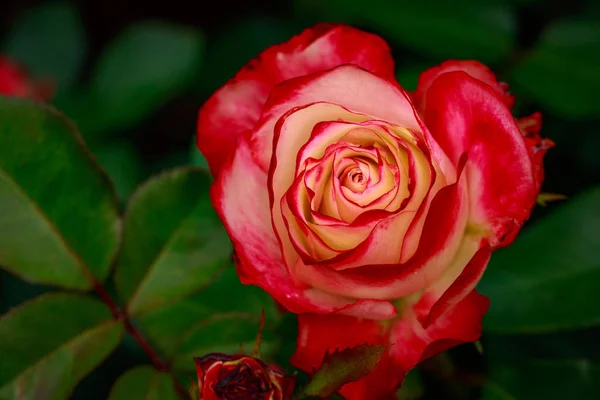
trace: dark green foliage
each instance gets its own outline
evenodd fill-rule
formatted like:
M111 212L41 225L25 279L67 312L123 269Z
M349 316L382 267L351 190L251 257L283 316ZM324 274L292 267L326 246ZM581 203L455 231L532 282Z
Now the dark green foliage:
M600 399L600 187L600 100L600 8L595 1L500 0L448 2L444 0L288 0L268 9L265 2L216 2L217 13L208 12L201 4L163 3L159 12L124 4L110 9L110 18L96 22L104 2L19 2L12 1L0 17L7 25L0 40L0 52L18 59L36 79L49 79L57 90L51 106L0 96L0 305L0 399L85 399L183 399L195 377L193 358L209 352L252 352L262 309L266 316L261 352L266 361L279 363L290 374L297 331L296 317L281 313L263 290L241 284L231 261L231 243L208 198L211 181L205 159L196 151L194 134L198 107L263 48L285 40L314 22L347 22L383 36L391 45L401 86L414 91L420 72L448 58L475 59L488 63L516 96L515 115L523 116L539 110L543 115L542 135L557 142L546 158L545 192L566 194L569 198L537 208L514 245L495 253L478 289L492 300L484 324L481 353L470 343L427 361L411 374L398 395L403 399L509 400ZM341 384L372 370L383 348L359 347L330 355L323 370L313 377L298 372L297 387L312 395L329 395Z

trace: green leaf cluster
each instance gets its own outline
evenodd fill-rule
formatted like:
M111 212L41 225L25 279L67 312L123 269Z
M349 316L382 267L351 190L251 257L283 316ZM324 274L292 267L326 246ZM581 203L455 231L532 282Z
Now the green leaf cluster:
M73 123L53 108L24 100L0 97L0 264L6 271L29 282L46 285L56 288L9 311L0 320L0 399L66 399L77 383L112 353L128 334L138 341L140 337L154 349L153 362L160 360L160 372L148 367L139 367L129 372L116 383L110 398L120 398L130 391L152 398L174 398L176 374L194 371L192 358L212 351L239 352L242 344L250 351L257 334L261 309L266 311L269 323L263 335L263 352L268 358L278 347L271 330L278 317L278 312L268 296L257 288L241 285L231 264L231 246L224 229L211 206L208 194L210 179L206 172L194 167L180 167L152 177L138 187L127 203L124 213L120 212L114 186L84 144Z

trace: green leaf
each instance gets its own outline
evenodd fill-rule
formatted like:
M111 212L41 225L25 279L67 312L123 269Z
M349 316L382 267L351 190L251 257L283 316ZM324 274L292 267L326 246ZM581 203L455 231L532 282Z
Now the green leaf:
M507 57L512 47L515 35L515 19L513 13L503 5L491 4L484 2L448 2L440 0L407 1L391 0L334 0L321 2L313 0L296 0L296 8L299 13L307 15L319 15L331 21L367 26L384 35L386 39L401 44L419 53L441 59L448 58L461 59L472 58L489 63L497 62Z
M546 400L571 398L595 400L599 398L600 349L597 345L599 328L589 328L584 330L547 334L508 335L490 334L484 335L485 353L488 364L488 372L484 387L485 400L524 399L542 399Z
M46 286L31 284L24 281L0 269L0 315L9 311L14 307L30 299L48 292L52 289Z
M147 21L132 25L124 31L112 42L101 56L93 75L89 88L58 104L78 123L85 135L114 132L115 129L130 127L138 123L190 86L199 74L204 47L204 38L198 30L164 23Z
M29 281L78 289L92 288L93 278L103 280L108 274L110 265L117 248L119 230L118 207L114 193L107 178L93 161L71 122L53 109L26 101L0 96L0 264L9 271Z
M141 366L130 370L125 373L117 380L110 393L109 400L175 400L179 399L176 392L171 378L169 374L157 371L151 366Z
M543 34L538 45L527 58L514 69L511 80L534 98L537 102L566 117L573 118L596 117L600 112L600 104L597 100L597 94L600 90L600 75L597 68L600 63L600 28L600 19L568 19L551 24Z
M303 391L305 395L324 397L330 396L342 386L347 383L358 380L369 373L374 369L386 350L388 346L362 345L341 350L336 350L331 354L325 354L324 360L319 370L314 373L311 380Z
M24 399L40 400L47 399L65 399L79 381L114 350L120 341L123 333L123 327L118 321L114 320L105 305L98 301L81 295L62 293L54 293L41 296L11 311L0 319L0 395L0 399Z
M132 197L125 214L123 242L115 277L118 291L122 299L128 303L128 311L134 316L163 306L197 291L214 279L215 274L224 267L230 258L232 249L226 232L212 207L208 193L209 177L202 170L191 168L179 168L152 178L140 187Z
M102 145L94 146L92 150L99 164L107 173L110 177L114 185L120 201L126 201L130 196L142 180L144 175L142 165L142 161L140 155L134 146L128 141L118 141L110 143L103 143Z
M59 89L63 89L74 83L77 78L85 59L87 46L83 25L78 12L71 3L61 2L54 2L43 4L29 11L18 18L3 43L3 52L22 63L35 76L48 78L57 83Z
M523 232L514 244L495 253L488 268L479 285L479 290L491 299L491 307L484 320L484 330L505 333L549 332L584 327L600 323L600 290L600 263L598 256L600 239L600 186L565 202L552 213Z
M425 390L423 382L418 369L411 369L408 373L401 387L397 393L397 397L401 400L418 400L422 398L424 394Z
M548 400L571 399L592 400L600 398L600 364L591 364L588 360L580 359L572 360L536 360L522 361L516 365L498 365L492 364L488 379L484 386L482 400L498 400L543 399Z
M256 337L261 310L265 310L267 331L279 320L280 314L270 296L258 287L241 284L233 266L228 266L224 272L206 288L191 296L140 316L137 319L144 332L161 353L170 359L176 356L181 359L187 351L179 347L184 346L197 355L214 345L223 350L226 348L239 350L239 345L252 343ZM228 333L221 338L211 332L204 336L196 334L206 327L222 326ZM273 341L269 331L265 335L262 351L267 355ZM189 359L181 361L180 366L185 369L194 368ZM238 327L238 332L229 328ZM245 348L249 352L252 346Z
M517 364L525 359L588 359L593 362L600 362L600 347L596 345L598 340L599 327L580 330L539 334L524 334L516 335L494 334L486 333L483 338L486 357L494 364Z

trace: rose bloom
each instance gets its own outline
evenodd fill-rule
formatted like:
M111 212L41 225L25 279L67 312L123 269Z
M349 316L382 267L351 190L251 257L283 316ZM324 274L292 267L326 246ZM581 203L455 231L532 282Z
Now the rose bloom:
M41 101L50 99L52 95L53 90L51 86L48 82L33 82L24 68L12 60L6 57L0 55L0 95L20 97L28 97L35 100Z
M215 180L210 196L235 246L237 271L243 283L259 285L290 311L299 314L300 333L292 364L310 373L321 364L325 351L367 343L390 344L390 348L371 375L343 387L340 393L349 399L390 399L407 372L421 360L462 342L477 340L489 301L474 289L486 267L492 251L511 242L531 212L543 178L542 156L552 143L539 137L540 114L516 121L510 112L513 98L487 67L475 61L449 61L421 73L416 92L408 94L396 81L389 46L379 37L344 25L318 25L282 44L269 48L243 68L205 103L199 114L198 146L206 157Z
M267 366L262 360L242 355L229 355L217 353L213 353L195 359L198 378L199 394L199 400L232 400L236 399L253 400L289 400L292 394L294 385L294 379L286 376L278 366Z

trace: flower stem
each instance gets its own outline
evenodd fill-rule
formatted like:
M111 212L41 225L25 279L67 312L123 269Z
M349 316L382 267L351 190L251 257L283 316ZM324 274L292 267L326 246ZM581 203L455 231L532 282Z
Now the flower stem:
M92 279L94 289L101 299L107 306L110 310L115 320L122 321L126 330L137 343L148 357L157 371L170 373L169 366L157 353L147 340L135 326L125 311L120 308L107 291L104 286L93 277L89 277ZM190 395L180 382L172 375L172 381L175 389L180 398L186 400L190 400Z

